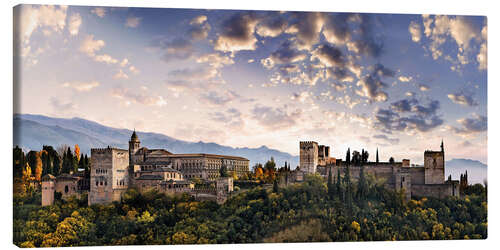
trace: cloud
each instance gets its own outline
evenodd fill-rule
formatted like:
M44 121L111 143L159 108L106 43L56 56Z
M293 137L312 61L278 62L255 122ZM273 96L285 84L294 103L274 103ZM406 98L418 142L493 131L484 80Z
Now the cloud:
M351 40L352 36L351 27L350 29L348 21L353 21L353 14L340 13L336 14L329 15L326 20L325 25L323 29L323 34L326 40L330 43L334 44L338 46L340 45L344 45Z
M50 99L50 103L56 112L63 112L72 111L76 109L77 107L77 105L71 102L68 102L64 103L56 97L51 97Z
M185 81L202 80L207 80L216 77L218 73L217 69L212 67L208 67L198 66L200 67L182 69L170 71L168 75L174 78L180 79Z
M169 62L172 60L186 60L192 57L194 50L192 43L188 40L181 37L177 37L171 40L161 39L155 40L150 43L153 47L162 49L166 53L161 57L165 62Z
M233 59L227 56L224 56L218 53L208 53L210 54L205 54L198 57L196 61L198 63L206 63L211 66L217 68L224 67L222 66L229 65L234 64L234 63Z
M142 18L136 17L128 17L126 20L125 26L127 27L134 28L138 27Z
M481 70L486 70L487 68L487 27L486 25L482 28L481 33L481 37L483 41L483 42L480 47L480 50L476 57L476 59L479 65L478 64L478 69Z
M257 40L254 34L255 28L258 21L254 13L239 13L234 15L230 18L225 21L222 25L222 32L215 41L214 48L216 50L226 52L230 52L234 53L243 50L254 50L258 47L256 46Z
M396 144L398 144L400 140L397 138L391 138L386 135L382 134L378 134L380 135L374 135L373 138L382 140L387 142L393 145Z
M126 58L125 58L120 62L120 66L123 67L127 66L129 64L129 60Z
M106 11L107 12L105 8L99 7L97 7L93 9L92 8L91 13L96 15L101 18L102 18L106 15Z
M356 53L359 55L366 55L377 58L383 53L384 46L381 38L374 36L374 30L376 35L379 30L375 30L373 26L373 21L371 16L367 14L354 14L353 18L358 20L359 24L359 38L353 40L348 42L347 45L348 50Z
M102 40L94 40L94 36L92 35L87 35L81 44L79 50L84 53L85 53L90 56L94 56L95 54L95 52L99 51L101 48L105 46L105 42Z
M408 82L412 80L413 78L410 76L399 76L398 79L400 82Z
M118 60L114 58L107 54L104 54L100 55L96 55L93 57L95 61L100 62L102 62L108 64L115 64L119 62Z
M82 19L79 13L76 13L72 15L69 20L68 28L70 35L74 36L78 34L80 25L82 24Z
M387 87L386 83L382 82L381 78L386 77L394 77L395 73L394 71L386 67L381 64L376 64L370 68L372 68L372 72L361 79L357 82L357 86L361 86L361 90L356 90L356 93L360 96L367 97L371 101L385 102L388 98L388 94L381 89Z
M316 12L293 12L292 14L295 19L294 23L287 28L286 32L295 35L294 39L299 50L311 50L313 45L319 42L319 35L324 23L324 17L322 13Z
M442 15L433 16L423 15L422 17L425 29L424 34L432 41L428 47L432 54L434 60L436 60L443 55L442 45L446 42L449 36L458 45L457 62L461 64L468 64L468 53L470 53L470 42L473 40L477 40L481 39L482 35L479 27L477 27L470 17L462 16L451 17Z
M274 130L279 129L284 129L289 128L296 124L298 119L301 117L302 111L300 110L296 110L292 112L288 112L283 108L275 108L267 106L256 105L252 110L252 118L256 120L260 125L268 129Z
M256 31L259 36L266 37L276 37L282 34L286 29L288 25L286 20L283 17L279 16L270 15L269 17L262 21L257 25Z
M156 96L150 95L145 94L138 91L131 90L127 88L116 87L111 90L111 96L123 100L124 104L128 106L132 104L140 104L148 106L157 106L161 107L167 104L166 100L160 95Z
M326 44L324 44L319 46L313 51L312 52L311 60L318 59L321 63L327 67L344 67L346 63L346 59L340 49L337 48L333 46Z
M87 92L99 86L100 84L100 83L96 81L86 82L81 82L77 81L75 82L64 82L61 86L63 87L72 88L79 92Z
M459 104L464 106L468 106L470 107L479 105L477 101L473 99L473 95L474 94L463 91L453 94L448 94L448 98L454 102L454 103Z
M478 69L481 70L486 70L487 68L487 45L488 44L484 43L482 44L481 45L480 50L476 58L479 64Z
M411 35L412 39L412 41L417 42L417 43L420 42L422 36L421 27L417 22L413 21L412 20L408 28L408 29Z
M420 84L419 87L420 91L424 92L430 90L430 87L429 86L424 84Z
M236 92L230 90L226 90L225 92L219 93L215 91L211 91L207 93L204 93L200 95L200 99L205 102L209 104L216 105L224 105L231 102L240 97Z
M482 132L487 131L487 117L485 116L480 115L476 114L472 114L472 118L464 118L457 120L458 123L463 126L461 128L457 128L452 126L449 126L449 130L450 129L457 134L464 137L469 137L478 133Z
M23 5L14 13L16 20L20 21L14 23L19 26L16 26L14 30L21 33L14 37L19 37L24 45L29 44L32 33L39 28L42 28L45 34L50 34L52 31L57 32L61 32L65 28L66 24L67 6L46 5L42 5L38 8L34 7L37 5Z
M295 100L301 103L310 103L312 102L313 94L307 91L304 91L300 93L293 93L293 95L291 97L292 100Z
M234 108L230 108L225 111L226 112L216 111L218 112L209 113L209 119L213 121L219 122L224 124L224 127L227 127L233 129L242 129L244 124L242 117L242 115L240 111Z
M264 59L261 60L261 64L265 67L269 69L274 67L277 64L287 64L296 62L304 60L306 58L306 54L301 52L294 48L292 43L288 41L282 43L281 46L268 57Z
M391 134L394 131L404 131L412 133L415 132L426 132L438 127L443 124L443 121L437 113L440 107L439 101L435 100L430 101L427 105L420 104L418 100L413 98L408 100L402 100L394 102L387 109L377 108L374 114L375 126L383 131L382 132Z
M130 64L129 69L132 73L137 74L140 72L135 66L131 65Z
M127 74L122 71L124 70L120 69L119 70L114 76L113 74L113 79L127 79L129 78Z
M207 17L205 15L201 15L192 19L190 23L191 27L189 28L188 33L191 37L192 39L197 40L201 40L207 38L209 32L211 28L207 21Z

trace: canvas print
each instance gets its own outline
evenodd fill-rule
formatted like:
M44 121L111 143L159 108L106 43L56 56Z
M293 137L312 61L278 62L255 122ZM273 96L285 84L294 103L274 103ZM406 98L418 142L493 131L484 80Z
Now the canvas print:
M404 14L142 8L88 6L21 5L14 7L13 218L13 243L20 247L36 247L305 242L442 240L486 239L488 235L487 202L487 18L483 16L424 14Z

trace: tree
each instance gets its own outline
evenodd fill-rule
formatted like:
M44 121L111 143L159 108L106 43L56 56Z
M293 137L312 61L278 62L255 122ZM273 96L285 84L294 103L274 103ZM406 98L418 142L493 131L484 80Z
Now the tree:
M274 179L273 184L273 193L278 193L278 183L276 179Z
M362 163L367 163L368 161L369 155L368 151L363 150L362 157L361 155Z
M264 172L266 180L269 182L273 181L275 178L276 168L276 164L273 157L271 157L271 159L266 162L264 166Z
M361 155L358 151L354 150L352 154L352 156L351 161L354 166L358 166L361 165L361 160L362 162Z
M328 192L330 199L333 199L334 197L335 192L334 188L335 189L332 178L332 172L331 167L329 167L329 171L328 175L327 184Z
M66 173L75 172L75 169L77 169L77 163L75 163L75 159L70 148L69 147L63 157L62 169L61 171L62 173Z
M13 151L13 171L14 177L22 177L23 168L25 165L26 161L27 161L24 153L21 148L18 147L20 146L16 146Z
M342 193L341 187L342 189L341 184L341 176L340 167L339 167L337 172L337 176L336 189L337 194L342 195L343 191Z
M376 163L379 163L379 158L378 149L377 147L376 154Z
M367 189L367 185L365 176L364 171L364 166L361 166L360 173L360 178L359 176L357 195L358 199L363 199L365 198L368 191Z
M346 164L349 165L350 165L351 159L350 148L348 148L346 155Z
M75 144L74 149L74 154L77 161L80 161L80 149L78 144Z
M229 177L227 167L224 162L219 170L220 177Z
M34 155L36 155L35 162L35 168L34 177L36 181L40 182L43 170L43 166L42 161L40 156L41 154L41 152L38 152Z
M56 150L57 153L62 159L65 153L66 155L67 149L68 151L69 146L65 144L61 144L63 145L58 146Z

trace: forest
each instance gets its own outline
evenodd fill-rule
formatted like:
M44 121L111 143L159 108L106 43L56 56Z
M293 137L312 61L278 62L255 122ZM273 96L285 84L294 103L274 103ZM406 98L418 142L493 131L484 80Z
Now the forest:
M124 194L121 201L109 204L87 206L87 195L66 200L57 199L53 206L40 207L41 194L34 189L14 196L14 243L21 247L40 247L118 245L179 244L265 243L282 242L353 241L422 240L473 239L485 239L487 235L487 186L477 184L466 187L461 197L449 197L442 199L418 197L406 202L402 193L385 189L382 184L368 174L356 182L351 181L348 172L336 180L330 173L327 181L318 175L307 175L304 182L279 187L276 183L270 188L256 186L232 196L222 206L213 201L196 201L187 194L171 196L153 191L141 193L131 188Z

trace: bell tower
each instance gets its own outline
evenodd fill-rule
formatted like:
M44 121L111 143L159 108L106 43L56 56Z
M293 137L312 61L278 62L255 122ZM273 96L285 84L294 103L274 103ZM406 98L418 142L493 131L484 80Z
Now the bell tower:
M133 165L133 159L134 159L133 155L139 150L140 146L140 142L136 133L135 128L134 131L129 142L129 157L130 165Z

